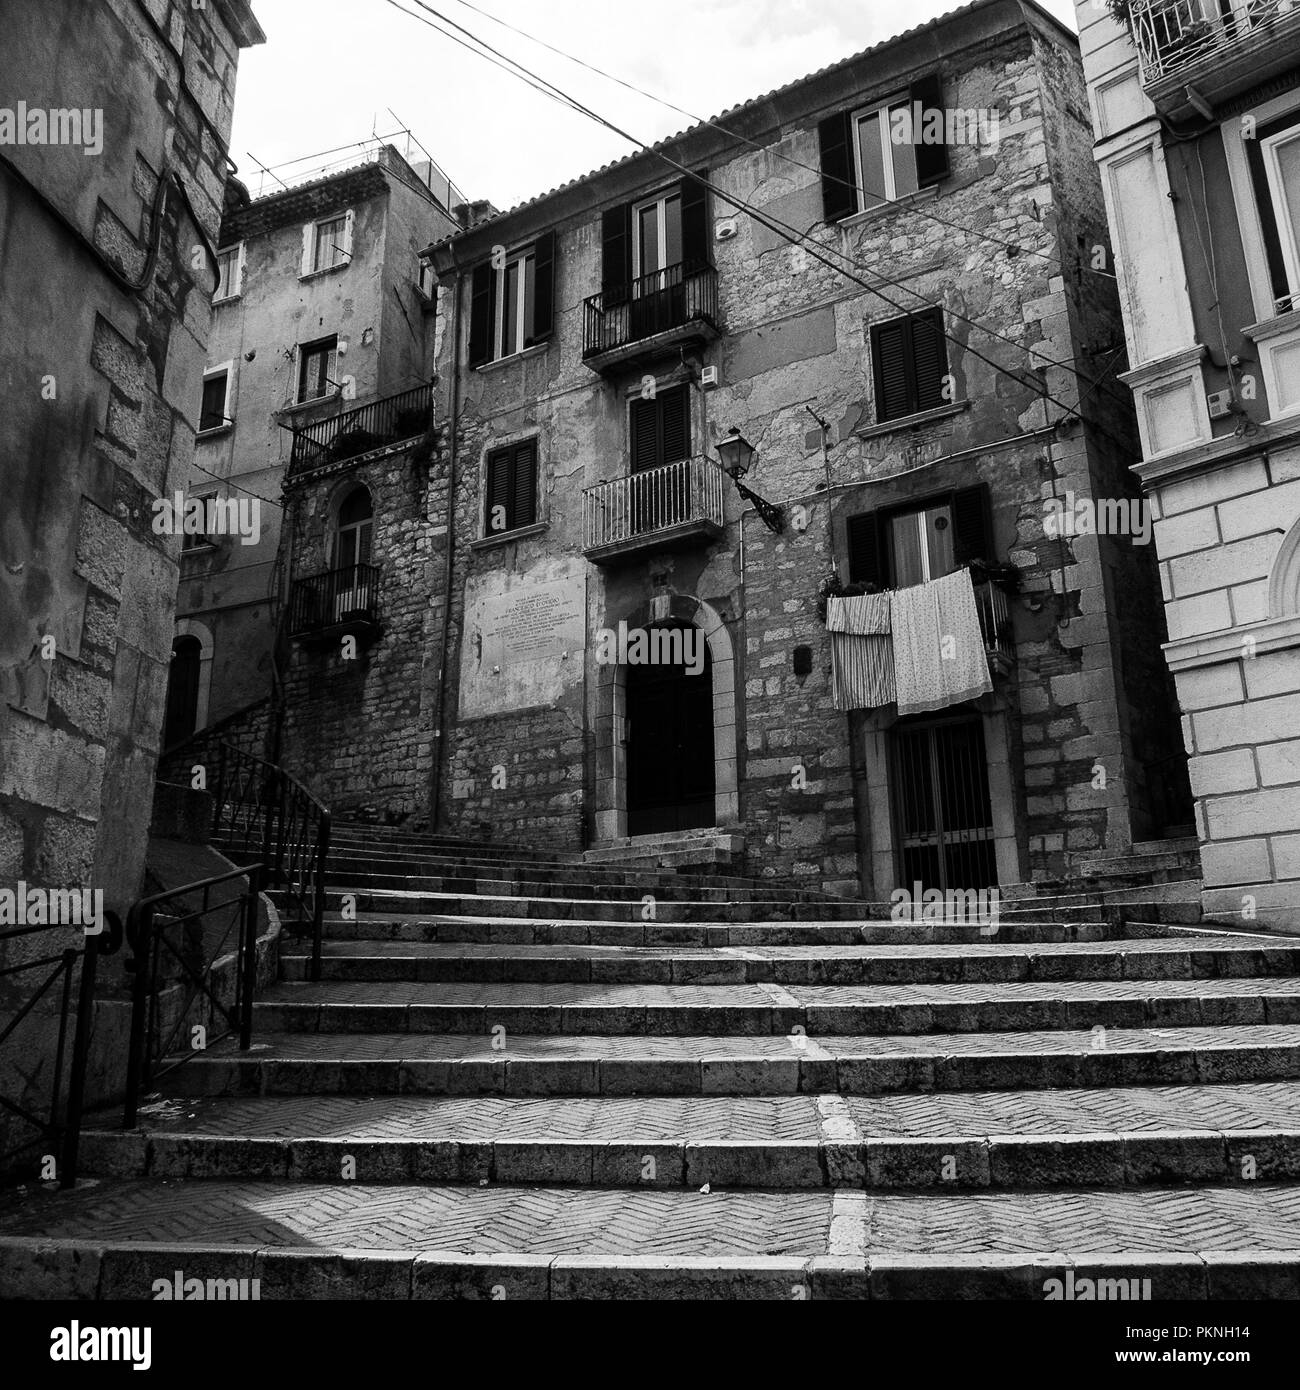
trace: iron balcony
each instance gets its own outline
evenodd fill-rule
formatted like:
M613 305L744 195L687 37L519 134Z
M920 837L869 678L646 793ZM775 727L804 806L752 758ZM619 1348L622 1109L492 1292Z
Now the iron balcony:
M673 462L586 488L583 494L583 551L593 563L608 565L647 551L679 548L708 543L723 536L723 474L716 464L703 456Z
M680 263L594 295L585 301L583 359L593 370L625 369L682 346L705 343L717 337L717 270L710 265L696 266Z

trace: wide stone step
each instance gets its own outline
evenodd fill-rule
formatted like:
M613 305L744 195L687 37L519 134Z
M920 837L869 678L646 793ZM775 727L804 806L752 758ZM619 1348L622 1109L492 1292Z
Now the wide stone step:
M1097 1279L1126 1281L1106 1288L1104 1299L1295 1298L1300 1291L1300 1188L1282 1185L983 1193L764 1192L280 1183L168 1183L127 1180L35 1195L0 1206L0 1297L148 1299L183 1278L257 1279L260 1299L815 1299L988 1298L1032 1300L1093 1298Z
M1246 1025L1228 1028L1123 1029L879 1036L607 1036L294 1033L258 1033L249 1054L223 1042L162 1076L156 1086L163 1095L573 1095L868 1095L911 1092L1189 1085L1300 1079L1300 1027Z
M137 1131L91 1121L81 1140L81 1171L88 1176L380 1183L520 1183L642 1187L815 1188L829 1186L879 1189L1145 1185L1170 1182L1233 1183L1300 1178L1300 1087L1276 1084L1028 1094L1008 1092L896 1097L782 1096L739 1098L297 1097L163 1100L142 1108Z
M390 1032L650 1035L741 1034L876 1034L1152 1027L1217 1027L1248 1024L1300 1024L1300 977L1267 978L1051 981L902 985L781 985L454 983L425 982L280 983L253 1004L254 1028L274 1032Z
M1001 921L994 930L976 924L944 921L904 922L866 920L826 921L709 922L677 923L654 921L616 922L604 919L556 918L549 921L487 914L413 914L358 911L354 920L335 909L323 921L323 936L333 940L373 940L469 944L752 947L796 945L909 944L971 945L982 942L1021 943L1109 940L1118 930L1105 922Z
M1201 943L1184 937L1108 943L1046 943L1034 946L973 945L961 950L915 946L867 945L736 948L473 945L382 940L326 941L323 948L322 981L485 983L738 984L767 982L786 985L1150 979L1300 975L1300 944L1272 945L1246 937ZM299 982L308 979L309 956L290 946L281 955L281 978Z

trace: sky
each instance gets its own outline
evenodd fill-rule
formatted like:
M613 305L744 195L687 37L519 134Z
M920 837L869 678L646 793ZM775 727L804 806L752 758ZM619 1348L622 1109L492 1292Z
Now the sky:
M470 199L487 198L503 210L631 152L628 142L545 96L415 18L434 19L411 0L252 0L268 42L241 53L230 155L255 197L279 186L259 171L257 161L270 167L407 127ZM426 0L427 4L640 139L650 143L746 101L956 8L955 0L660 0L651 8L615 0L472 0ZM489 13L690 113L690 118L599 77L484 17ZM284 171L292 182L348 156L343 149ZM1042 0L1044 7L1074 30L1073 0Z

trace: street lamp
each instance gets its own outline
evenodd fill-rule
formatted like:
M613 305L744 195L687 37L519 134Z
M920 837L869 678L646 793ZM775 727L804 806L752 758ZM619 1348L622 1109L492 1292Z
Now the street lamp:
M739 494L754 506L767 528L774 533L781 534L784 528L784 517L780 507L767 501L745 486L740 480L746 475L755 452L754 448L733 425L730 435L718 442L717 447L722 469L733 481Z

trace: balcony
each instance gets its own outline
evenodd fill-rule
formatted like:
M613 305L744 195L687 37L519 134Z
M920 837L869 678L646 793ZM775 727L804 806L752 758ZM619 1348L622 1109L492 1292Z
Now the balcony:
M292 638L324 644L349 635L372 641L380 632L377 605L379 569L371 565L358 565L299 580L292 587L289 610L289 634Z
M715 463L701 456L656 467L583 490L583 526L584 552L594 564L609 565L648 551L683 548L708 543L723 535L723 474Z
M294 429L290 466L290 477L331 463L342 462L385 447L418 438L428 431L434 400L434 389L432 383Z
M1141 64L1141 79L1147 95L1164 117L1177 121L1208 117L1224 102L1297 65L1300 55L1300 0L1132 0L1130 21Z
M692 268L682 262L585 300L583 360L596 372L628 368L682 346L702 344L717 337L717 271L711 266Z
M1013 634L1008 595L1003 588L992 582L976 582L973 587L980 624L989 661L994 674L1008 674L1014 666Z

